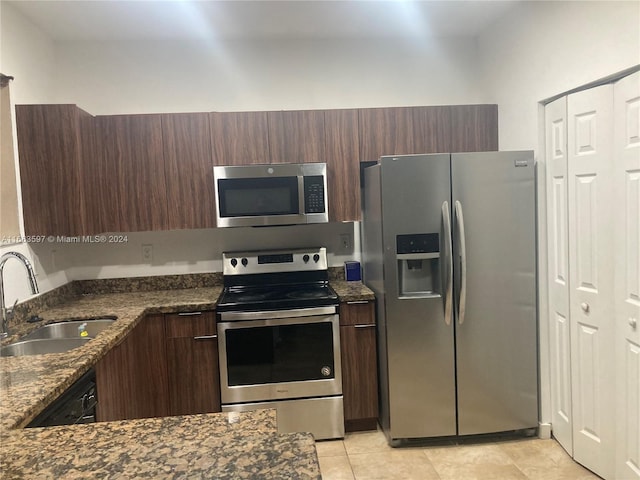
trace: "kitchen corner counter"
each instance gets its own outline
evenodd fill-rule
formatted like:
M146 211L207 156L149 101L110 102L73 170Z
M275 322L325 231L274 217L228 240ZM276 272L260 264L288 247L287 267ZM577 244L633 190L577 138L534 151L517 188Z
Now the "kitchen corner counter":
M0 468L4 479L30 478L56 479L63 478L205 478L234 480L264 478L291 478L321 480L314 440L310 433L276 434L276 415L274 410L260 410L252 412L235 412L108 422L80 425L14 430L2 433L2 448L0 452Z
M163 285L164 289L155 290L145 284L142 292L134 283L129 291L115 280L110 283L94 281L65 286L59 299L45 293L42 303L27 310L18 324L11 327L13 335L1 344L11 343L42 325L57 321L115 316L117 320L85 345L65 353L0 358L0 478L193 478L239 479L274 478L321 479L313 435L306 433L277 434L274 411L219 413L187 416L141 419L80 425L38 428L23 428L127 336L147 314L214 310L222 289L217 277L189 279L200 283L182 285L185 279L174 280L178 285ZM374 293L361 283L332 279L331 284L342 302L374 300ZM36 313L43 319L39 323L28 323L23 320Z
M0 357L0 432L8 429L24 427L104 356L110 349L121 341L140 321L146 314L214 309L222 287L200 288L75 296L54 307L38 312L43 321L33 324L24 322L13 328L14 335L1 343L9 343L39 326L56 321L109 316L118 317L114 323L85 345L65 353L15 357Z
M142 419L40 428L23 428L124 338L146 314L214 310L222 289L221 285L183 289L73 295L60 303L37 312L43 319L36 324L22 322L12 329L14 335L1 343L6 344L44 324L62 320L115 316L117 320L85 345L65 353L15 357L0 357L0 478L32 478L54 479L65 478L194 478L239 479L272 478L321 479L313 435L306 433L277 434L275 411L267 410Z
M361 282L348 282L344 280L331 280L330 285L338 295L341 302L364 301L371 301L376 299L373 292Z

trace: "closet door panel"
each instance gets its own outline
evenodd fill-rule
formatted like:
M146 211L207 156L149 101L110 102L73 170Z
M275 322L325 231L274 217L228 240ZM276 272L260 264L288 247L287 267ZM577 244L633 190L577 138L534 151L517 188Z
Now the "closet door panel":
M545 127L547 171L547 198L548 218L547 233L548 237L549 307L550 362L551 372L551 402L553 435L570 455L573 455L571 394L569 288L567 187L567 105L566 96L551 103L545 107Z
M612 103L612 85L604 85L568 96L568 185L570 296L573 433L574 459L604 478L611 478L613 473L612 457L615 411L615 396L610 394L615 388L613 340L613 267L612 256L614 240L611 222L613 198Z
M636 73L621 80L614 85L614 146L615 156L614 171L616 209L614 214L615 230L615 329L616 373L617 383L616 387L617 407L616 467L615 478L640 479L640 248L640 73Z

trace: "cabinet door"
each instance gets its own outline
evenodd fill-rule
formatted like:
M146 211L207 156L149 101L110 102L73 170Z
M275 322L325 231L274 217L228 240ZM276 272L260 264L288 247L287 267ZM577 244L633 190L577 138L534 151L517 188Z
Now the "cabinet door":
M360 196L358 122L358 110L353 110L329 110L324 112L325 120L325 146L327 169L329 216L330 221L334 222L351 221L360 221Z
M383 155L397 155L414 153L413 108L393 107L395 108L383 108L359 109L360 161L377 160Z
M190 313L165 315L167 340L166 341L167 352L170 411L170 415L177 415L216 412L221 412L216 324L214 312L188 312Z
M210 123L214 165L232 165L263 164L270 163L267 112L216 112L210 114Z
M374 309L373 301L362 304L341 304L340 311L341 326L340 328L345 428L348 431L375 429L377 424L378 410L378 393L376 339Z
M326 162L325 147L325 128L323 111L280 111L276 112L268 112L269 141L270 157L271 163L303 163Z
M74 105L16 105L16 120L25 232L28 235L60 235L71 236L83 233L84 201L82 188L78 188L82 183L82 174L79 114L80 110Z
M191 229L215 227L215 209L213 171L213 160L211 148L211 137L208 113L188 113L184 114L170 114L162 115L162 136L165 164L168 229Z
M117 191L117 204L108 207L118 212L118 225L111 226L105 225L103 231L118 231L127 232L160 230L167 229L167 201L165 189L166 185L162 136L161 115L118 115L97 117L99 152L101 156L101 181L107 184L101 189L111 188ZM96 202L104 201L100 198L92 198Z
M413 136L413 153L445 153L450 152L451 136L451 107L447 106L428 106L424 107L412 107Z
M450 152L467 152L498 151L498 114L497 105L456 105L450 107L451 111L450 144Z
M110 350L96 365L96 379L98 396L97 421L106 421L139 418L168 416L169 412L166 359L164 342L165 338L163 315L149 315L143 319L125 338L121 343Z

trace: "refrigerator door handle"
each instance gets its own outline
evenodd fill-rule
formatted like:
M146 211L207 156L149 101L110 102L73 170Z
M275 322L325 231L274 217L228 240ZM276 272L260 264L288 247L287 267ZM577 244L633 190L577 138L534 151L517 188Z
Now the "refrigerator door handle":
M442 205L442 217L444 228L444 238L445 256L444 254L446 277L446 285L444 299L444 307L445 313L444 317L446 325L450 325L452 320L452 306L453 272L453 253L452 246L451 223L449 205L446 200Z
M463 213L460 201L455 200L455 211L458 233L458 238L460 257L460 290L458 306L458 321L460 325L464 322L466 306L466 285L467 281L466 274L466 251L465 234Z

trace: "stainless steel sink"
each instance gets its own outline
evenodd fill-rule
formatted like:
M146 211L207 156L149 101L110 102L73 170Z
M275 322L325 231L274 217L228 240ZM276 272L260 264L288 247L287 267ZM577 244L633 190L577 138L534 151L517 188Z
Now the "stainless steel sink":
M34 355L50 353L62 353L81 346L92 339L102 331L107 328L115 321L115 317L102 317L92 319L65 321L45 325L36 329L16 342L0 348L0 356L11 356Z
M11 356L34 355L50 353L62 353L81 346L92 339L89 337L78 337L76 338L58 338L38 339L24 340L0 348L0 356Z
M102 331L110 326L116 320L112 318L99 318L95 319L67 321L49 324L40 327L24 337L20 340L43 339L61 339L84 338L92 338Z

